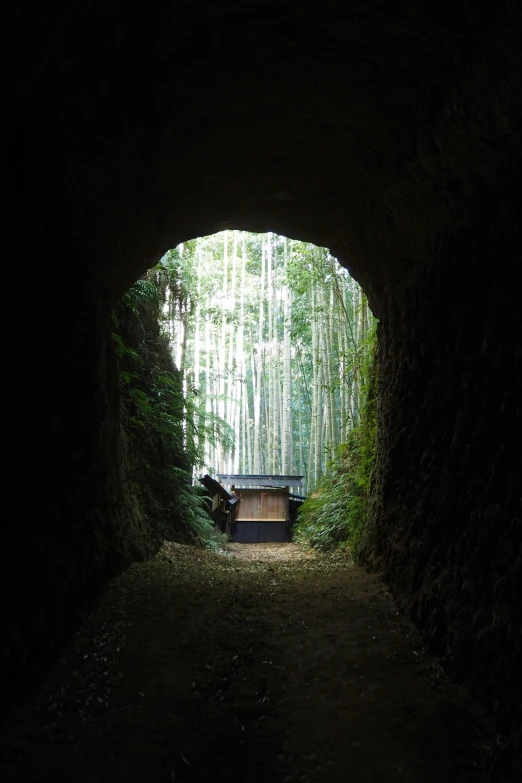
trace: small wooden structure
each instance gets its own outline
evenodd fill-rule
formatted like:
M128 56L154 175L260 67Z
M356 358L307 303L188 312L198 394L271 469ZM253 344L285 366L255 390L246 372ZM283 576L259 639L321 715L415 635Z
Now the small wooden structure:
M290 486L302 486L303 476L287 475L280 476L270 475L259 475L218 474L222 483L230 487L232 495L237 496L239 500L234 509L234 521L233 528L235 540L242 543L283 542L288 540L290 525L293 520L295 504L289 501L301 496L290 495Z

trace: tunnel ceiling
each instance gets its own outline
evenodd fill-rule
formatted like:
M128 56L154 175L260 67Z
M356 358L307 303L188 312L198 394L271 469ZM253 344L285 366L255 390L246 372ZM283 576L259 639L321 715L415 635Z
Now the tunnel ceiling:
M27 135L28 161L34 188L51 220L59 223L63 243L77 248L85 263L113 297L117 295L168 248L183 240L229 227L275 231L330 247L368 290L374 307L384 286L414 280L427 249L472 216L477 192L509 164L517 100L519 21L505 11L496 18L468 2L454 2L449 12L412 1L399 3L280 3L255 7L248 4L152 3L135 11L117 4L64 4L54 12L21 6L21 32L12 38L11 79Z

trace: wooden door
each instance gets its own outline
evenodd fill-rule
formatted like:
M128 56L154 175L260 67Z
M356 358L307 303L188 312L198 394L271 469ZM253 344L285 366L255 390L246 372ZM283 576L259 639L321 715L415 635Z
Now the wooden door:
M287 493L280 491L273 492L265 490L242 490L239 497L241 497L237 517L237 521L252 521L286 522L288 519L288 498Z

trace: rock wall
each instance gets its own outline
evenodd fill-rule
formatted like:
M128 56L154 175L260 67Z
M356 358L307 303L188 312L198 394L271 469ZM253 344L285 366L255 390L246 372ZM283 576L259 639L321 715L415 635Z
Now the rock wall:
M4 441L12 476L6 487L5 508L12 508L3 525L3 579L8 588L2 595L2 711L23 698L90 609L109 578L120 572L134 560L147 558L165 538L164 519L145 517L135 495L132 445L120 413L119 374L116 355L112 349L110 312L71 249L68 265L60 266L60 242L55 238L54 274L43 268L38 280L15 288L22 291L15 333L19 354L6 363L14 392L9 397L9 436Z
M468 233L434 253L430 265L415 287L399 299L389 300L379 327L380 380L378 452L373 491L372 517L365 544L366 561L384 570L385 577L426 637L432 649L446 658L453 672L470 686L496 718L500 731L512 730L515 741L520 741L522 717L518 687L513 687L522 669L522 462L521 458L522 338L518 287L508 283L516 277L522 250L522 233L515 206L517 193L499 190L485 201L483 214Z

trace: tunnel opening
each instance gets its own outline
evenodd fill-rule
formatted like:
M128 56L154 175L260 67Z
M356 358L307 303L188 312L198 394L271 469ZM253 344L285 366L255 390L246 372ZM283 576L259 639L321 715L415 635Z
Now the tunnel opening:
M363 291L328 250L271 233L263 234L229 230L183 243L163 255L158 264L130 288L112 314L114 328L113 339L120 366L121 405L130 454L136 456L130 482L144 518L161 514L167 537L182 541L183 513L187 514L187 535L202 539L201 516L190 511L200 500L181 487L190 474L179 467L184 462L191 467L193 486L216 484L210 513L219 530L239 540L249 523L254 540L289 540L298 510L307 494L323 498L314 505L323 505L331 484L338 490L336 502L322 510L321 524L305 503L299 531L302 540L324 549L353 539L353 520L348 508L353 499L360 505L357 515L358 539L362 536L375 440L375 416L367 427L367 403L373 375L376 324ZM271 520L260 539L261 519L254 521L246 497L247 491L235 492L248 475L262 477L249 485L269 488L260 493L263 520ZM266 504L275 503L276 485L285 486L284 476L291 484L283 518ZM365 430L366 465L360 469L361 431ZM140 324L140 317L155 322L155 332ZM150 450L157 439L163 466ZM214 479L222 480L235 497L236 503ZM242 474L242 481L229 480L228 474ZM158 495L155 506L149 495Z

